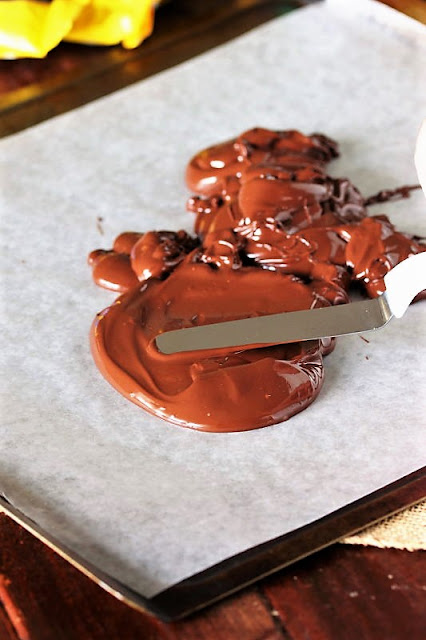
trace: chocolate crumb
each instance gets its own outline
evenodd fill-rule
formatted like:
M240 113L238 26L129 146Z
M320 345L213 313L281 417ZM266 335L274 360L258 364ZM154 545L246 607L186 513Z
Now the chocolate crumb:
M97 228L98 230L101 235L104 235L104 230L102 225L103 219L104 221L103 217L99 216L96 218L96 222Z

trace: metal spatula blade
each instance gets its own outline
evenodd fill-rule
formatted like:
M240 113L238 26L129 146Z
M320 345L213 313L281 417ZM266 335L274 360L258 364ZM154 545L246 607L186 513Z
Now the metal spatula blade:
M208 350L279 344L366 332L380 328L386 325L392 317L402 317L414 297L426 288L426 252L408 258L393 268L384 278L386 291L376 299L325 308L269 315L243 319L166 332L156 337L157 348L163 353L168 354L189 351ZM415 164L422 188L426 196L426 119L422 125L418 135L415 156Z
M230 348L234 349L278 344L366 332L384 327L393 317L401 318L414 297L426 287L426 252L409 257L391 270L385 277L386 292L375 299L317 309L275 314L224 322L165 332L156 337L157 348L164 354L192 351Z

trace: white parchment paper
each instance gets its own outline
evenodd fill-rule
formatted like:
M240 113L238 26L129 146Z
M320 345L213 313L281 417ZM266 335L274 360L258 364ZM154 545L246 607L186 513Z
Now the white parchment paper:
M340 340L334 353L327 358L325 387L312 407L282 424L248 433L208 434L183 429L151 417L119 395L99 374L89 353L88 332L94 315L113 301L114 295L96 288L85 262L89 250L111 246L114 236L124 230L192 228L192 218L185 210L184 166L192 153L255 125L323 132L340 140L342 156L331 167L332 174L349 176L367 196L382 188L417 182L412 158L417 130L425 113L424 57L418 25L398 30L398 22L385 25L388 9L380 9L380 18L350 12L350 2L345 13L322 5L298 10L181 66L1 142L1 216L4 227L2 269L2 363L4 374L2 413L0 488L13 504L85 558L147 597L235 553L308 523L425 465L426 367L425 302L411 307L404 318L364 341L355 336ZM388 213L402 230L426 235L426 202L419 191L409 200L372 208L371 213ZM104 236L97 230L96 217L103 217Z

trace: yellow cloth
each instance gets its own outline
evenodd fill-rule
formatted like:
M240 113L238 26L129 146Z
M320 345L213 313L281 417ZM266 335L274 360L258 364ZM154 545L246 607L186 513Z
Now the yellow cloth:
M353 535L344 538L341 542L348 544L369 545L384 548L393 548L411 550L426 550L426 500L419 503L383 520Z
M134 48L152 33L153 25L153 0L53 0L48 3L35 0L2 0L0 4L0 57L9 59L23 57L42 58L62 40L99 45L111 45L120 43L127 48Z

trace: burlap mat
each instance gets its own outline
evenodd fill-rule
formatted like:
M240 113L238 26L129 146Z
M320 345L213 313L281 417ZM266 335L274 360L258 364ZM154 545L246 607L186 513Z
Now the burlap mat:
M384 548L391 548L404 549L412 551L421 549L426 550L426 500L417 504L362 530L356 534L342 539L340 542L347 544L369 545Z

